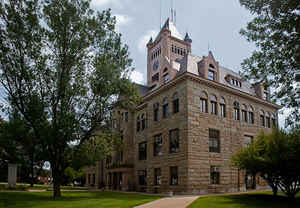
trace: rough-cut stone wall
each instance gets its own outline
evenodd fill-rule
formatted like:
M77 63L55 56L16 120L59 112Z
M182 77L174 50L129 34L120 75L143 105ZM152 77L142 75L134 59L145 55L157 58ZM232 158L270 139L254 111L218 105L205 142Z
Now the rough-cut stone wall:
M191 75L183 74L181 78L172 81L159 89L152 95L144 98L144 103L138 107L136 111L129 114L129 122L121 121L119 130L123 132L124 138L123 163L132 167L126 167L104 168L103 175L104 173L105 184L108 184L108 173L122 172L122 190L132 190L152 192L167 192L195 194L203 193L226 192L241 191L245 190L245 172L236 169L231 166L231 155L244 145L244 135L255 137L262 131L271 132L270 128L261 127L260 122L260 109L266 112L275 113L276 107L256 98L229 88L201 78L195 78ZM220 130L220 139L221 149L220 153L209 153L209 129ZM180 135L179 153L169 154L169 131L174 129L179 129ZM255 124L250 124L242 121L241 109L243 104L254 107L254 112ZM154 135L162 134L163 146L163 154L159 156L153 156L154 146ZM210 172L210 166L218 166L220 169L220 184L216 185L211 185ZM200 112L200 91L205 91L208 96L208 113L204 113ZM137 117L143 114L147 117L147 128L137 133L136 129ZM179 183L175 186L170 186L170 167L177 166L178 170ZM217 97L218 115L211 115L209 97L214 94ZM138 147L141 142L147 142L147 160L140 161ZM147 186L139 186L138 170L147 170ZM172 96L176 91L179 95L179 113L173 114ZM154 186L154 168L161 168L162 184L159 186ZM240 102L240 121L234 120L234 109L233 105L234 101ZM162 112L163 100L168 97L169 113L167 118L162 118ZM226 105L226 118L220 118L220 97L224 98ZM153 105L159 102L159 117L158 121L154 121ZM261 178L256 179L260 182L256 185L259 188L266 185ZM94 169L88 169L88 172L95 172L100 171L98 167Z
M223 90L212 87L205 84L190 80L187 85L188 115L188 179L188 192L196 193L219 192L230 192L244 189L244 178L242 172L240 171L239 185L238 182L238 170L231 167L231 158L233 153L243 146L245 135L256 137L262 130L269 132L272 130L271 129L263 128L259 125L259 110L264 108L264 111L274 112L277 109L272 109L257 103L252 100L243 98L229 93ZM233 102L238 101L240 105L244 104L253 106L255 113L255 124L250 124L241 120L239 121L234 120L234 115ZM210 95L215 95L219 101L222 96L225 100L227 113L226 118L221 118L218 103L218 115L210 115L210 103L209 101ZM215 129L220 131L220 137L221 149L220 153L209 153L209 129ZM220 185L211 185L210 178L210 166L220 166ZM204 113L200 112L200 91L205 91L208 95L208 113Z

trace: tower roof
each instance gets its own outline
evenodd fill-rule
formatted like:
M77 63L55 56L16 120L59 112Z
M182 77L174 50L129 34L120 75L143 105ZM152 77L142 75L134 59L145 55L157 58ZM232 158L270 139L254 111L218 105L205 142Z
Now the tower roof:
M160 33L158 35L155 40L157 40L159 37L161 32L166 29L170 31L171 32L171 36L181 40L184 40L182 36L177 29L175 25L170 19L171 18L168 18L165 23L161 29Z

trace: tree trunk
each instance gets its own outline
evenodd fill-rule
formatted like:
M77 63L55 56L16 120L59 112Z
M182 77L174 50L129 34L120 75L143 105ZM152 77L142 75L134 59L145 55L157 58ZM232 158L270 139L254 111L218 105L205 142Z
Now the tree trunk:
M61 197L61 191L60 187L61 185L61 181L62 175L59 168L57 167L59 166L53 166L52 170L53 184L53 197L56 198Z
M30 187L33 187L34 185L34 169L33 158L31 158L31 164L29 165L31 165L30 169L31 173L31 181L30 179L31 183L30 181Z
M275 184L274 186L271 186L273 194L273 196L277 196L278 194L278 188Z

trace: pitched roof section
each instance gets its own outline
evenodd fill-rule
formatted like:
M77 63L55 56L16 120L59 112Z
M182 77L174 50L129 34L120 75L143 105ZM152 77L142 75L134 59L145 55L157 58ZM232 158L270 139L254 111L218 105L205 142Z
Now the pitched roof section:
M203 62L202 58L198 56L194 56L190 54L187 54L182 60L180 64L180 69L177 75L178 76L183 73L188 72L194 74L198 76L201 76L199 69L203 63ZM255 91L250 83L246 81L244 81L241 88L229 84L225 79L227 75L231 75L233 76L241 79L241 76L237 73L231 70L221 66L219 68L220 79L220 83L229 87L234 88L238 90L255 96L256 95Z
M144 96L150 91L149 87L139 84L135 83L134 84L137 88L141 95L142 96Z
M166 29L170 31L171 32L171 36L181 40L184 40L182 36L177 29L175 25L170 19L169 17L163 26L160 32L156 38L155 40L156 40L160 37L160 33L164 30Z

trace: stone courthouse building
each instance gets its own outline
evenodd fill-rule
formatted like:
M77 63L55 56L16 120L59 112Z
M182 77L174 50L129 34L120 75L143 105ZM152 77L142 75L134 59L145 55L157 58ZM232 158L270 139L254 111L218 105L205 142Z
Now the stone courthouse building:
M147 61L147 86L137 85L142 96L142 103L132 112L122 109L115 109L113 116L113 128L122 135L123 144L122 149L114 152L113 156L108 158L104 161L97 162L96 166L87 169L86 181L88 186L106 187L107 189L144 191L152 193L163 193L167 192L197 194L208 193L242 191L253 187L253 178L245 172L231 166L231 156L240 148L250 143L261 131L270 132L273 125L277 125L277 111L281 107L270 102L270 91L261 83L253 85L242 79L238 73L224 67L216 60L210 51L207 56L198 56L192 55L192 41L187 33L184 38L177 30L173 22L168 19L155 39L151 39L147 45L148 50ZM257 177L256 188L266 185Z

